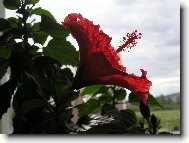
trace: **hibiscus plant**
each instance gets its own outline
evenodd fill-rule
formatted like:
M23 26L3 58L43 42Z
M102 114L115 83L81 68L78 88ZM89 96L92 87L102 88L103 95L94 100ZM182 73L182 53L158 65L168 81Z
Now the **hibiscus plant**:
M8 108L12 105L15 113L13 120L13 134L157 134L160 127L160 120L153 114L151 114L149 106L161 106L149 92L150 87L153 83L146 78L147 71L141 69L141 76L127 73L126 68L119 64L119 57L117 53L132 47L136 45L137 41L143 35L136 30L122 38L123 42L116 51L110 43L112 39L101 30L99 25L94 24L80 14L73 13L68 15L60 25L51 13L46 10L36 6L39 0L2 0L6 9L15 10L17 16L5 19L0 18L0 80L5 74L9 73L9 78L4 84L0 85L0 118L6 113ZM137 117L134 110L117 108L118 105L124 105L128 103L139 107L142 118ZM66 39L70 34L76 39L79 46L79 51ZM131 91L126 101L127 94L126 89Z

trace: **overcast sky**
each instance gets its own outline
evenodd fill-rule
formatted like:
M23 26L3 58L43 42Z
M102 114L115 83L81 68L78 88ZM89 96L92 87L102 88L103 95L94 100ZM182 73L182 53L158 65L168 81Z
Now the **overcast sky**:
M123 65L127 67L128 73L134 73L140 76L140 69L142 68L148 71L148 77L152 82L152 86L150 91L153 95L157 96L161 94L169 94L177 92L180 92L180 0L92 0L48 0L40 0L39 6L50 11L54 15L58 22L62 22L66 15L70 13L80 13L86 18L94 22L94 24L100 24L102 30L112 38L112 44L116 49L119 45L119 41L122 40L122 37L136 29L140 31L143 35L141 40L139 40L137 46L130 50L130 52L121 52L121 61ZM6 11L6 16L8 17L12 15L11 12ZM77 47L77 43L75 41L74 45Z

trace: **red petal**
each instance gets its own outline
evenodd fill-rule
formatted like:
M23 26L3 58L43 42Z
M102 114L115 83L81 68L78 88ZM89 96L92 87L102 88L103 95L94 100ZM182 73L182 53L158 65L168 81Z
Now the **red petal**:
M80 60L79 65L74 81L73 86L78 89L87 85L98 84L116 85L124 87L138 94L138 95L145 104L148 96L149 89L152 84L146 77L147 72L141 69L142 74L141 77L131 74L126 73L126 69L118 63L120 59L113 47L110 44L111 38L101 30L99 25L94 25L93 22L88 20L89 19L84 18L79 14L69 14L65 19L63 23L64 26L69 29L71 33L77 41L79 45L80 56Z
M110 37L101 30L99 25L94 25L93 22L88 20L89 19L84 18L79 14L71 13L73 14L69 14L65 19L63 23L64 26L69 29L74 38L76 39L79 45L80 51L80 61L81 63L85 63L87 54L97 52L103 53L107 60L108 60L112 67L118 70L122 71L126 71L125 67L124 67L118 63L120 59L113 47L110 45L111 39Z

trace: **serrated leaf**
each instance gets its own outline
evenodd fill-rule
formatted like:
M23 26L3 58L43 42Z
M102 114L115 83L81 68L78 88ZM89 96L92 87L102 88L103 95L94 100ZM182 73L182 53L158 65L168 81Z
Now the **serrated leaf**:
M99 101L95 99L92 99L90 100L85 103L81 104L77 106L78 110L78 116L80 117L85 115L92 114L99 112L100 108L100 102Z
M35 23L32 28L32 31L37 32L40 30L40 24L42 23L39 22L37 23Z
M11 52L10 49L6 48L1 48L0 46L0 58L7 59L9 58Z
M48 35L44 32L37 32L32 36L35 43L38 43L42 45L46 42Z
M50 85L49 82L46 81L43 77L36 73L31 74L26 72L25 72L27 80L33 81L33 82L35 85L37 89L37 93L34 94L37 94L41 97L46 100L49 100L49 97L52 95L49 95L51 91ZM29 86L33 85L29 82L30 85L27 86Z
M6 8L11 10L15 10L19 8L21 4L20 0L3 0L3 3Z
M126 90L122 89L118 89L120 90L116 90L114 93L114 97L115 96L117 100L124 100L126 96Z
M47 16L46 15L42 15L41 18L41 27L40 29L45 32L51 36L55 39L57 39L61 40L66 39L69 35L69 31L66 29L61 25L57 23L53 20Z
M28 100L23 103L22 102L21 111L24 115L25 114L28 112L29 112L37 108L41 107L45 107L45 106L49 108L51 106L46 105L49 104L44 102L45 101L34 99L30 100ZM52 109L53 111L53 108Z
M8 20L10 27L14 28L18 28L18 26L21 26L21 19L18 19L14 17L10 17L9 19L8 17Z
M62 41L58 40L53 40L55 39L51 40L47 46L43 48L43 52L45 56L48 56L55 59L56 60L61 64L63 65L67 65L78 66L79 58L79 52L77 51L76 50L71 44L71 43L62 39Z
M125 109L127 110L122 110L120 111L121 119L121 120L127 128L128 128L137 124L137 117L134 111L129 109Z
M135 105L139 106L138 105L140 104L140 100L139 96L136 96L138 95L133 92L132 91L129 95L129 103Z
M2 47L9 43L11 39L12 40L14 36L13 30L9 30L7 31L4 33L2 33L4 34L0 36L0 46Z
M12 41L15 39L21 39L24 33L25 32L21 29L14 28L10 29L3 33L4 34L0 36L0 46L10 45L9 44L11 43L12 45Z
M0 31L3 31L10 28L10 25L8 20L6 19L0 18Z
M35 4L39 2L39 0L25 0L25 3L28 4Z
M33 10L31 14L40 15L38 16L46 17L54 22L56 22L56 20L52 14L47 10L41 8L37 8Z
M102 85L91 85L93 86L88 86L84 88L84 89L80 94L80 96L82 96L94 94L100 89Z

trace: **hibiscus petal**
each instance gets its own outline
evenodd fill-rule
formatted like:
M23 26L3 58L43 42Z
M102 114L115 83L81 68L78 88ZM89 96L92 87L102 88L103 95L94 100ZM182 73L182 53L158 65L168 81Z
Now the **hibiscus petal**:
M152 83L146 77L147 72L141 69L142 74L140 77L133 74L126 73L126 68L119 64L120 59L116 52L109 42L111 42L111 38L101 30L99 25L94 25L92 21L82 17L81 14L77 14L69 14L62 23L68 29L69 29L74 38L77 40L79 46L80 56L80 60L79 65L74 81L73 86L77 89L81 88L85 86L95 84L99 84L116 85L124 87L136 93L145 104L148 97L149 90Z
M68 28L73 36L77 41L79 46L80 54L80 61L81 63L85 63L86 61L86 55L87 57L89 53L98 52L99 52L103 53L107 60L110 62L111 66L118 70L127 72L126 71L125 67L124 67L118 63L120 59L113 47L110 45L111 39L110 37L101 30L99 25L94 25L92 21L90 21L87 19L82 17L81 14L71 13L73 14L69 14L65 19L64 22L62 22L65 27Z

